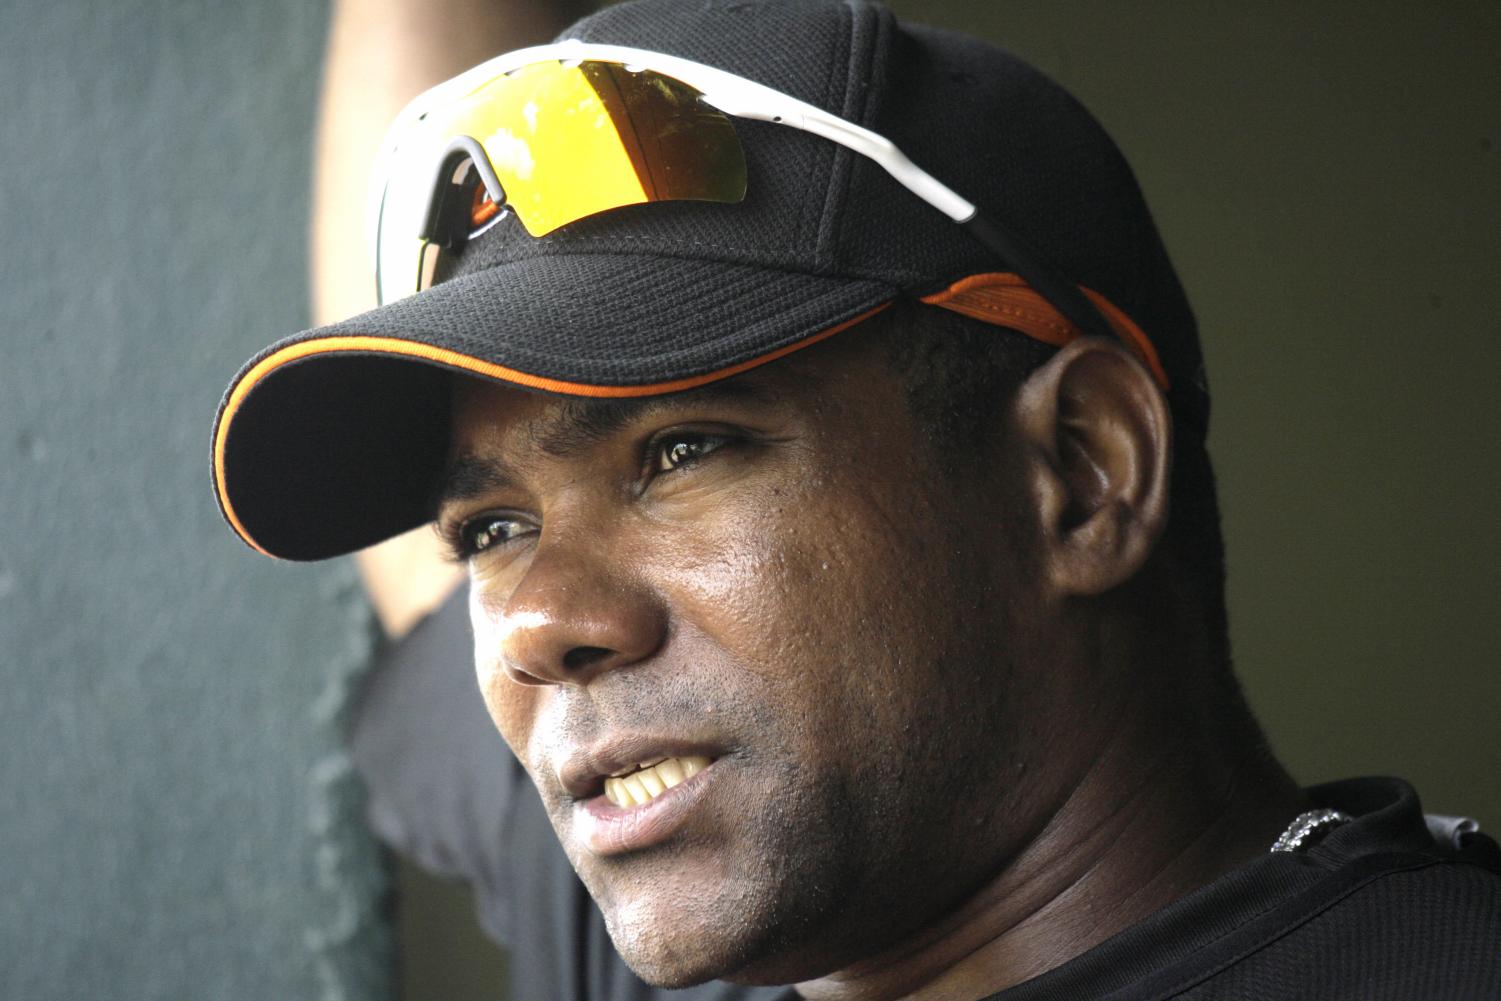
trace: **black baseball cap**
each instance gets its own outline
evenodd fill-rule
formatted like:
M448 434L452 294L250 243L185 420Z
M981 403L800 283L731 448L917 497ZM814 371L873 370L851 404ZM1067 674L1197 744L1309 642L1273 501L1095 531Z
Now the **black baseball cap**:
M614 209L533 238L510 217L467 242L444 282L340 323L298 333L267 348L241 368L220 404L213 435L213 482L224 518L248 545L275 557L309 561L349 553L432 520L432 497L447 458L450 381L454 372L549 393L603 398L677 392L736 374L856 325L899 296L910 296L1003 326L1026 328L990 279L1009 265L869 160L820 136L766 122L734 119L746 160L746 195L740 203L662 202ZM1181 432L1203 434L1209 403L1194 319L1128 164L1097 122L1068 93L1014 56L968 36L899 22L881 4L856 0L638 0L607 8L570 28L564 37L655 50L727 70L802 99L889 138L925 169L1039 250L1069 280L1093 292L1102 311L1146 334Z

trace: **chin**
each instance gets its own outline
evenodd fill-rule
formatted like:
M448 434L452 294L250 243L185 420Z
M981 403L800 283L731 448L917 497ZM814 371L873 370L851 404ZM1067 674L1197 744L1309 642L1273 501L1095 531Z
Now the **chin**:
M676 894L653 895L648 899L636 900L624 905L602 904L610 937L621 957L641 979L660 988L681 988L716 979L741 979L734 975L753 962L769 935L749 913L737 912L737 900L699 897L686 899Z
M827 973L830 967L813 963L799 949L789 953L777 947L782 935L765 933L742 938L706 936L678 926L673 930L624 928L618 930L614 922L606 920L615 948L635 974L647 983L659 988L680 989L716 980L751 986L784 985L814 979Z
M616 949L633 971L646 982L663 988L680 988L718 979L747 984L785 984L820 975L829 969L810 954L808 933L819 924L806 906L811 899L785 893L787 885L811 885L776 866L756 864L753 872L691 874L676 866L684 860L664 858L621 871L580 873L599 906Z

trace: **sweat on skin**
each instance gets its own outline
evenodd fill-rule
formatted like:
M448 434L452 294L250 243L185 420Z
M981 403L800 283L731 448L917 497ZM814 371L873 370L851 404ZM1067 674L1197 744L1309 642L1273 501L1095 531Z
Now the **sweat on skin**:
M1058 354L1022 386L990 435L966 444L972 462L939 456L911 418L900 377L856 330L711 389L628 403L589 404L460 379L440 530L471 569L477 671L490 714L537 784L565 850L603 911L618 950L645 979L670 987L717 977L759 983L797 982L808 997L980 996L1048 968L1264 848L1297 792L1258 802L1251 824L1231 828L1222 775L1245 764L1195 748L1200 776L1164 799L1152 771L1185 766L1137 682L1101 641L1129 636L1113 593L1149 563L1165 522L1169 418L1148 373L1116 346L1087 340ZM644 763L677 779L656 792L641 777Z

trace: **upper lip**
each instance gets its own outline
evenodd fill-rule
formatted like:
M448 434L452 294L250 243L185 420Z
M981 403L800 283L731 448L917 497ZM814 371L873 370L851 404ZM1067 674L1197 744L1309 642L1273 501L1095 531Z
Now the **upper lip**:
M604 739L584 747L574 748L566 753L557 772L560 782L569 795L581 801L602 794L605 778L643 762L651 762L662 758L698 755L713 759L723 756L723 750L707 742L680 737L668 737L646 734L621 734Z

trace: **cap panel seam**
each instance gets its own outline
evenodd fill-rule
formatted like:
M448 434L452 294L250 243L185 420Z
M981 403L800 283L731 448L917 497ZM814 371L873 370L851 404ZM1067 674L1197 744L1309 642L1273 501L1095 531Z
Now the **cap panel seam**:
M797 245L812 247L811 262L813 269L819 273L827 271L834 263L829 247L823 239L827 216L833 203L833 194L842 187L840 180L845 172L842 168L851 152L838 144L827 142L819 158L826 180L825 184L809 183L804 185L795 229ZM841 65L846 67L846 91L852 18L848 5L841 5L837 11L843 30L840 35L847 58L828 58L819 106L828 109L844 107L843 95L836 94L837 72ZM836 105L835 97L842 98Z
M889 52L893 19L885 7L877 7L859 0L844 0L848 8L859 7L870 14L874 21L873 29L866 34L871 38L866 47L865 74L857 74L854 65L855 53L851 54L850 79L859 81L860 85L853 94L847 95L843 118L863 126L875 129L875 113L879 111L886 75L884 61L877 56ZM831 202L819 243L829 247L830 258L836 256L845 245L845 232L849 219L847 194L855 183L856 172L880 170L874 163L862 163L852 158L846 161L839 179L837 203ZM915 269L893 272L904 285L929 283L933 277Z
M816 221L818 227L811 235L815 248L815 261L820 270L833 270L838 264L838 246L837 236L856 154L851 150L835 144L829 174L829 183L824 187ZM847 0L840 8L845 22L846 57L843 61L844 83L842 94L834 94L836 60L831 60L828 80L825 87L826 107L833 107L836 95L839 116L849 121L862 122L862 77L857 67L861 60L862 38L870 33L863 30L863 16L874 16L874 7L852 0ZM810 195L818 194L817 189L810 186Z

